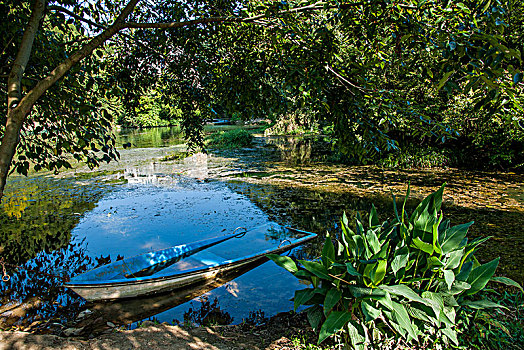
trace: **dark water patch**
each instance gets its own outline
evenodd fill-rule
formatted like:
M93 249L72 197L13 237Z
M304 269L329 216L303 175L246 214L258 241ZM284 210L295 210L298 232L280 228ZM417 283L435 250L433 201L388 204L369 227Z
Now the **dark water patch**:
M48 253L68 245L71 238L71 230L77 225L84 214L95 207L96 202L107 192L113 189L109 184L94 182L84 183L71 179L57 179L49 177L35 177L29 178L15 177L10 179L0 206L0 253L6 262L13 264L22 264L35 257L38 253L43 251Z

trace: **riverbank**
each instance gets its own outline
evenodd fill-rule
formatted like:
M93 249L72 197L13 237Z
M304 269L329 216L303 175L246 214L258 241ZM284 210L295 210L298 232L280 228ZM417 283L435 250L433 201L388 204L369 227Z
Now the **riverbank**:
M36 349L41 350L61 349L66 350L115 349L139 349L146 348L158 350L164 349L191 350L195 349L204 350L234 350L238 349L261 350L270 350L279 349L298 350L305 349L308 343L315 341L315 337L303 315L292 313L283 313L271 318L266 324L255 326L244 324L232 326L222 326L187 328L165 324L157 324L147 321L143 323L141 327L131 330L113 330L108 333L89 339L72 338L53 335L38 335L25 332L0 332L0 350Z

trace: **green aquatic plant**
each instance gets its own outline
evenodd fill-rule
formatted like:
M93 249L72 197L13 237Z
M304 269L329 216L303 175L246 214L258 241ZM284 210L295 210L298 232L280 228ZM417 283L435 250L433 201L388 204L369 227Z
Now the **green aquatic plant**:
M394 204L394 218L390 221L380 222L374 205L366 222L357 214L353 230L345 213L341 221L341 231L337 239L327 236L319 261L300 260L298 264L290 258L271 254L269 258L301 280L309 282L311 286L295 292L294 302L295 310L302 305L308 305L307 316L312 327L319 332L318 344L334 334L340 335L347 346L356 349L365 349L389 340L399 341L409 344L416 343L422 346L432 346L438 343L458 346L463 316L479 310L505 307L486 298L486 284L491 281L506 284L522 290L521 286L508 278L494 277L499 258L481 265L474 254L478 247L490 237L467 240L466 235L473 222L452 226L449 220L445 220L441 211L443 187L425 198L409 216L405 209L409 189L400 212Z
M253 137L251 133L244 129L235 129L226 131L214 133L209 136L207 140L207 145L211 147L226 149L231 149L236 148L247 147L251 146Z

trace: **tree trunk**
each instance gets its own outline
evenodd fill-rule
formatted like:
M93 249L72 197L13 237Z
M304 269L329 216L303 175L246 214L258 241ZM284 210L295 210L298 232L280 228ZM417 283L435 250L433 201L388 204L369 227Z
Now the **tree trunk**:
M2 198L9 170L19 139L19 135L23 121L25 117L22 110L18 108L22 98L21 81L27 65L31 52L34 40L36 34L45 9L46 4L46 0L35 0L28 25L24 33L18 53L8 78L7 95L8 100L7 109L7 120L4 135L0 143L0 201Z
M46 4L46 0L36 0L33 9L32 15L25 33L8 82L8 108L7 121L3 138L0 142L0 200L1 202L11 163L15 154L23 124L37 100L75 65L90 54L107 40L125 27L124 20L133 10L139 0L130 0L113 24L60 64L45 78L37 83L34 88L21 98L21 80L30 55L35 35Z

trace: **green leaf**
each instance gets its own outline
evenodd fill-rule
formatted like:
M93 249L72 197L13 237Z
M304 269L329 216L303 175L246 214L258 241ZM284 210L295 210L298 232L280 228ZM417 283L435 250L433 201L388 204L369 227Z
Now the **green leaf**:
M417 304L405 304L405 306L407 310L409 315L413 318L427 322L436 325L438 324L437 320L433 317L430 314L431 309L423 305Z
M449 78L454 72L455 71L451 71L444 74L444 75L439 82L437 86L437 91L438 91L442 88Z
M393 309L392 310L394 319L397 321L400 326L406 330L411 338L417 340L417 334L407 311L403 305L395 302L392 302Z
M323 318L323 314L322 309L319 305L315 305L305 310L309 322L311 326L315 332L318 331L318 327L320 324Z
M306 288L308 289L299 290L295 291L294 302L294 310L296 311L299 306L304 304L308 302L314 296L316 292L314 288Z
M453 284L451 289L449 290L449 294L454 295L459 294L471 288L471 286L467 283L463 281L456 279Z
M368 232L366 234L366 240L370 248L371 248L372 254L376 254L381 251L381 246L380 244L377 236L373 230L368 230Z
M363 336L359 330L363 327L354 321L349 321L347 325L348 327L348 331L349 337L351 340L352 345L355 350L365 350L366 348L366 341L365 332L366 331L362 330L364 334Z
M351 263L346 263L346 268L348 273L353 276L362 276L362 274L361 274L353 267Z
M448 327L446 328L440 329L440 332L446 336L449 339L456 345L457 345L458 347L459 343L457 336L457 332L453 329Z
M440 294L432 292L424 292L421 296L428 300L437 320L441 319L441 314L444 310L444 303L443 298Z
M325 279L331 281L333 278L329 276L327 269L321 264L311 261L303 260L299 260L299 261L306 269L315 275L322 279Z
M395 256L391 264L392 271L393 271L395 275L396 275L398 271L406 266L408 262L409 258L409 251L408 247L405 246L395 252Z
M330 266L335 260L335 249L332 241L328 234L327 236L323 247L322 254L322 260L323 264L326 268Z
M294 275L296 278L304 280L311 281L312 274L308 271L304 270L298 270Z
M379 221L377 212L375 207L372 203L371 213L370 211L369 220L369 226L372 227L379 225Z
M320 331L318 342L319 345L322 342L327 338L334 334L343 328L350 320L352 316L351 312L343 311L335 311L331 312L323 324Z
M462 302L462 306L467 306L474 309L496 308L503 308L507 309L508 308L504 306L486 299L481 299L483 300L469 301L467 300Z
M414 291L411 288L406 285L396 285L390 286L384 285L380 285L379 288L388 292L395 295L402 296L410 300L414 301L430 306L431 304L426 300L421 297Z
M375 286L381 283L385 276L387 267L387 261L385 260L379 260L377 263L368 265L366 267L363 275L370 280L371 284Z
M499 258L497 258L472 270L468 277L466 281L472 286L466 293L468 296L482 290L489 281L495 272L499 262Z
M452 285L455 280L455 275L453 271L448 270L444 270L443 272L445 281L448 287L448 290L451 290Z
M366 321L367 323L376 319L380 316L381 312L380 310L372 306L372 304L368 301L365 300L361 302L361 306L363 314L365 315Z
M427 243L423 241L418 237L416 237L412 242L411 247L414 247L431 255L434 251L433 245L429 243Z
M464 247L463 249L450 252L446 261L445 268L446 269L452 270L456 268L460 265L460 263L465 251Z
M523 288L520 284L513 280L509 278L505 277L492 277L490 280L490 281L504 284L508 286L515 287L519 289L523 294L524 292Z
M456 275L456 280L461 281L466 281L468 278L471 272L473 267L473 263L472 261L468 261L462 265L462 267L459 273L459 274Z
M324 311L323 309L325 316L326 314L327 316L334 306L338 303L342 296L342 292L339 290L335 288L331 288L327 293L324 302Z
M298 270L298 269L295 262L289 257L275 254L269 254L265 256L273 261L279 266L294 274L299 271Z
M375 297L383 297L387 294L386 293L385 291L377 288L370 288L355 286L350 286L348 287L353 296L357 298L364 297L372 296Z
M461 243L466 236L469 227L475 222L471 221L471 222L464 224L454 226L445 230L439 235L438 239L442 250L442 254L446 254L452 251L461 249Z

